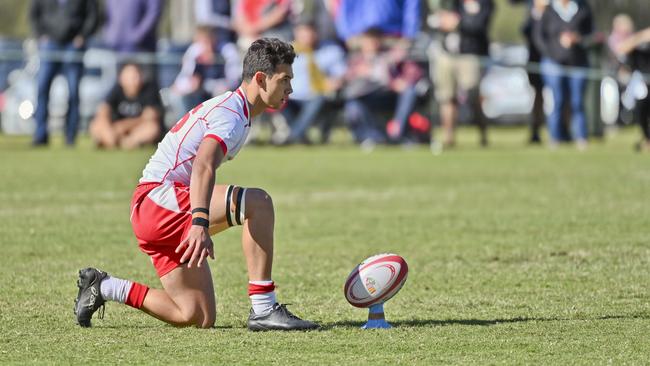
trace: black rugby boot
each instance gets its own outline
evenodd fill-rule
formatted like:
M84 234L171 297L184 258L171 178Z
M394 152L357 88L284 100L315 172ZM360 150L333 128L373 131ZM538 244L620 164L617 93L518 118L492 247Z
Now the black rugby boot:
M79 277L77 283L79 290L77 297L75 301L74 312L78 324L83 327L90 327L93 314L101 307L102 308L99 317L103 319L103 311L105 300L101 297L100 287L101 281L107 277L107 273L93 268L86 268L79 271Z
M281 330L313 330L319 328L319 325L310 321L303 320L293 314L286 308L286 304L281 304L275 303L270 313L263 315L256 315L251 308L251 311L248 320L248 329L252 331Z

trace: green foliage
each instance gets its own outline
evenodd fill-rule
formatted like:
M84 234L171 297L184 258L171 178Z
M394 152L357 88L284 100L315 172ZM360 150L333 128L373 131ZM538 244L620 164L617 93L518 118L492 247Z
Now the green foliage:
M29 36L31 31L30 25L28 19L30 1L20 0L2 0L0 3L0 36L11 38L25 38Z
M510 3L510 0L495 0L495 10L491 25L491 41L507 43L522 43L523 39L521 32L523 22L526 20L527 12L526 14L527 9L525 5L521 4L514 5Z
M0 363L127 364L382 364L646 364L650 354L650 251L647 237L650 208L646 199L650 185L649 156L631 152L638 131L627 131L602 144L596 142L583 154L568 146L555 151L524 146L525 130L492 130L493 147L478 149L475 130L462 131L459 148L436 157L426 149L380 148L368 155L346 144L323 147L282 149L250 146L218 172L218 181L263 187L273 196L277 211L275 276L280 301L289 302L297 314L321 322L325 329L319 332L251 334L244 329L248 308L245 266L239 243L239 228L214 237L217 261L210 262L218 296L218 326L212 330L176 329L125 306L109 303L104 320L95 319L92 330L75 326L72 313L77 268L93 264L116 275L160 287L148 258L138 250L129 223L129 197L152 150L117 152L94 151L86 139L76 149L66 149L58 141L52 149L27 149L28 138L0 137L2 188L0 192L0 286ZM396 328L386 331L363 331L358 328L368 314L347 304L342 293L344 278L357 263L369 255L392 250L406 257L411 271L404 289L386 305L387 318Z

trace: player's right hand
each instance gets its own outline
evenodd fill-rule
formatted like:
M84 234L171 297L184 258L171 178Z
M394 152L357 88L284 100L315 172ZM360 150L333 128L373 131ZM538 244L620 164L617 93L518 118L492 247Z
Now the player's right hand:
M202 226L192 225L187 236L178 246L174 252L179 253L185 248L185 250L180 261L182 263L187 263L187 267L190 268L194 265L201 267L202 263L206 260L208 256L214 259L213 244L212 240L209 234L208 229Z

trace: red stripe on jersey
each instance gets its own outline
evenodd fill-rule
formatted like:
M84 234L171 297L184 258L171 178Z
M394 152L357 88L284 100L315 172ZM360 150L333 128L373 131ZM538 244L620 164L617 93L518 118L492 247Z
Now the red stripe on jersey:
M256 294L261 294L268 293L274 291L275 287L274 283L272 282L271 284L267 285L261 285L249 283L248 286L248 292L249 296Z
M242 118L241 114L238 112L230 108L223 106L216 106L219 108L223 108L228 110L236 114L241 118Z
M188 158L184 160L179 163L178 163L176 167L180 166L188 161L193 160L196 156L197 155L193 155Z
M203 103L201 103L199 104L192 109L190 113L193 114L197 112L203 105Z
M231 94L218 104L214 106L200 118L206 120L207 116L216 108L219 107L229 99L233 94L234 96L234 92L231 92Z
M178 159L180 152L181 147L185 139L188 135L190 131L194 128L199 121L199 119L197 119L187 131L179 143L178 146L175 158L174 167L168 170L161 180L161 183L164 182L168 174L182 164L188 160L186 160L182 161L184 162L178 163Z
M224 156L226 156L228 149L226 143L218 136L214 134L209 134L204 136L204 139L209 138L216 140L220 145Z
M249 116L248 103L239 87L236 91L236 92L242 99L244 107L244 115L246 118L246 119L248 123Z
M194 123L188 130L179 143L177 149L174 167L167 170L167 171L163 177L160 182L164 182L169 173L174 170L179 166L186 162L188 159L178 164L178 158L182 144L186 137L192 129L196 124L197 122L201 120L205 122L208 115L216 108L220 106L228 100L235 93L231 91L231 94L215 106L214 106L201 117L197 118L197 119ZM204 104L202 103L194 108L192 112L198 111ZM191 160L194 156L190 158Z

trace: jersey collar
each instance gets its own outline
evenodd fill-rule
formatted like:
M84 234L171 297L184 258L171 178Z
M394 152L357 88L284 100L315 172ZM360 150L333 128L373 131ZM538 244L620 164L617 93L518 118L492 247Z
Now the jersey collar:
M242 98L242 100L244 107L244 114L247 120L249 125L250 125L250 116L249 105L244 92L243 88L239 87L240 88L237 88L235 92Z

